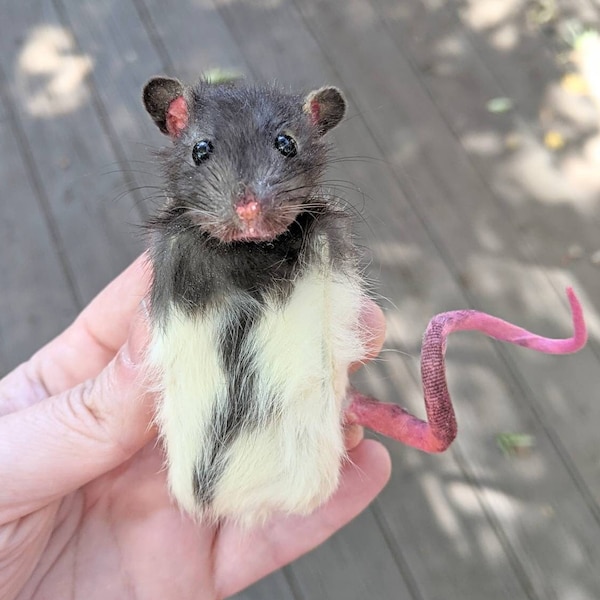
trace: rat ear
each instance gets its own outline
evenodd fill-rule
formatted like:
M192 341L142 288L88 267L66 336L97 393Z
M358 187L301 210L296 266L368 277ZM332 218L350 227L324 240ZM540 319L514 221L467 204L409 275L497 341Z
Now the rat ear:
M337 125L341 120L345 113L346 103L342 94L336 87L329 86L313 91L306 97L303 109L309 116L313 124L317 126L320 135L322 135Z
M143 90L143 101L146 109L162 132L173 137L178 137L187 125L189 118L188 104L184 96L185 89L182 83L176 79L160 77L155 77L148 81Z

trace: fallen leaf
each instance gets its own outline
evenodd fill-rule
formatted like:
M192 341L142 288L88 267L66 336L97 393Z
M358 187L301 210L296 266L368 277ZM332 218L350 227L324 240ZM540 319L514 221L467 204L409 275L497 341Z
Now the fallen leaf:
M563 136L559 132L554 130L550 130L545 134L544 139L544 145L548 148L552 150L557 150L561 148L565 145L565 140Z
M500 449L506 457L522 456L530 452L535 444L535 440L532 435L519 433L505 433L496 435L496 441Z
M589 87L587 82L579 73L567 73L562 79L560 83L561 88L571 94L575 95L584 96L589 94Z
M487 102L486 107L489 112L495 113L499 113L506 112L513 108L513 102L510 98L506 97L497 97L492 99Z
M231 83L244 77L241 72L231 69L212 68L204 72L204 79L210 83L214 84Z
M528 22L532 25L542 25L547 24L554 20L557 16L557 8L555 0L535 0L529 8L526 14Z

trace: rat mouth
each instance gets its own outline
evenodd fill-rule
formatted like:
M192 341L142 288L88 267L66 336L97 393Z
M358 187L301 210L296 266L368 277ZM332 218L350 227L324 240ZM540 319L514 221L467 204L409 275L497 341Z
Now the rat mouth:
M275 215L263 214L252 220L246 220L234 218L219 222L202 222L198 220L197 224L212 237L224 243L237 242L269 242L286 232L296 219L300 211L288 211Z
M305 209L304 203L296 202L280 202L276 205L268 199L259 199L253 194L249 192L236 201L231 211L227 210L219 214L196 211L190 211L190 215L195 224L208 235L222 243L239 242L252 242L257 243L271 242L286 232Z
M285 205L276 207L267 198L260 199L251 191L246 191L236 202L234 208L234 216L231 222L232 227L228 227L227 238L232 241L253 241L258 242L271 241L287 230L298 214L298 210Z
M280 216L276 218L262 218L249 222L242 221L237 223L233 223L220 233L217 237L224 242L240 241L253 242L264 242L271 241L287 231L297 216L297 213L292 215Z

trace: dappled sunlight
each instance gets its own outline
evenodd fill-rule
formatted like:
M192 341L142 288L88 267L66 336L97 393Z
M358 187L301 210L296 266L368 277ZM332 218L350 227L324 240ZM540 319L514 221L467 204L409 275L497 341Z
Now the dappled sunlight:
M456 513L454 505L449 500L445 486L440 479L432 474L425 473L421 476L420 481L424 494L425 500L428 504L435 519L441 530L450 538L456 540L455 548L458 554L463 557L468 557L470 553L467 541L461 534L461 525Z
M416 159L420 150L419 140L415 138L413 132L410 127L397 124L393 130L389 132L393 135L393 143L394 151L390 158L395 162L410 164L411 161ZM389 106L385 108L390 112Z
M465 134L463 138L463 144L467 150L481 156L495 157L505 149L505 141L498 132L487 130L489 131L470 131Z
M484 217L478 219L475 229L474 227L474 234L482 251L496 255L500 255L506 252L507 246L507 242L492 220Z
M600 134L593 138L589 139L583 146L580 152L566 157L564 163L564 173L573 184L588 191L587 199L596 201L586 203L590 210L597 210L597 198L596 194L600 192Z
M581 146L566 156L564 162L564 171L566 176L575 186L588 190L590 194L600 194L600 68L600 36L595 32L589 32L582 35L575 43L575 47L572 54L572 60L579 72L582 83L578 93L590 102L595 109L581 110L583 102L578 103L579 110L573 115L572 119L586 117L591 121L588 132L588 137L582 141Z
M474 29L481 31L503 25L506 20L517 15L521 5L521 0L496 0L485 2L485 3L478 0L469 0L466 4L465 11L470 23Z
M422 314L422 304L416 297L412 300L408 299L402 301L401 305L395 309L386 311L386 337L387 343L391 346L401 343L409 345L413 347L419 343L423 335L426 322L422 322L419 318Z
M387 327L387 340L389 345L404 343L412 344L421 338L426 321L423 323L423 310L424 306L422 292L428 281L439 266L430 263L425 260L419 247L414 244L388 241L384 242L371 242L370 246L374 264L378 272L376 278L379 281L385 280L388 284L385 288L377 284L375 298L385 311Z
M475 332L468 332L450 337L447 358L447 378L461 433L458 438L458 444L477 449L482 457L485 451L481 444L494 439L496 434L507 431L518 431L524 426L519 420L519 413L514 411L509 400L513 393L503 378L503 369L499 358L492 353L483 364L481 356L483 337ZM377 370L377 377L382 378L374 392L382 401L397 402L407 407L419 418L425 418L425 409L419 371L420 347L409 355L396 352L385 354ZM542 476L541 470L532 461L530 476ZM492 443L492 452L497 459L501 458L498 449ZM375 375L368 382L376 381Z
M490 78L486 83L491 88L505 87L502 93L508 102L497 117L490 116L488 124L498 123L497 135L465 122L461 141L468 152L488 162L493 189L501 199L516 206L538 202L553 205L570 205L583 216L596 218L600 200L600 45L599 34L584 24L595 14L580 7L568 8L553 1L499 0L463 0L460 4L460 15L469 28L466 38L475 45L469 51L484 49L484 58L490 62ZM478 66L473 58L462 67L457 64L456 69L467 69ZM441 55L449 43L443 40L437 46ZM469 82L473 85L481 75L477 72ZM513 79L508 87L504 84L509 76Z
M497 516L503 520L514 521L522 516L525 511L525 502L498 489L491 488L490 486L484 486L481 492L494 506ZM459 481L449 483L447 491L448 495L453 501L454 506L459 507L464 513L476 515L480 513L481 508L475 497L471 492L471 487L466 483Z
M588 87L589 94L600 112L600 69L598 68L600 64L600 35L596 32L591 31L581 34L575 41L575 46L572 56L573 61L579 69L581 74Z
M562 333L571 329L571 318L565 301L559 300L556 289L549 283L548 274L556 281L560 281L565 287L573 285L583 306L589 335L600 340L600 316L594 306L593 298L589 298L584 287L574 280L567 269L545 267L542 271L538 265L526 263L506 257L478 255L470 257L468 268L472 281L476 282L477 291L486 298L502 299L500 303L507 305L507 309L513 304L518 303L517 309L525 316L534 317L554 323L561 328ZM547 312L549 306L556 307L552 313ZM561 332L556 331L554 337L560 337Z
M468 429L471 442L478 444L488 439L494 439L496 433L519 430L522 426L510 400L514 392L506 383L504 369L497 354L488 351L491 346L479 332L462 332L449 338L447 356L447 376L449 388L462 429ZM488 352L485 361L480 357L487 344Z
M505 193L514 203L518 200L522 203L529 202L533 200L550 204L569 203L588 212L597 208L597 198L592 194L583 190L577 190L561 170L557 168L556 160L539 139L532 132L524 131L520 134L519 147L503 162L499 164L494 174L493 184L495 189Z
M516 25L508 23L509 24L503 24L497 27L495 31L491 32L489 37L491 45L501 51L511 51L519 44L519 30Z
M576 582L568 581L564 581L556 584L555 593L557 600L597 600L596 596L582 589L580 585Z
M69 31L62 27L51 25L42 25L30 30L16 64L16 79L20 94L28 111L32 116L48 118L74 111L88 99L89 91L86 85L86 79L93 67L93 59L89 56L78 53L73 37Z
M436 42L436 50L439 56L444 58L449 64L460 58L464 53L465 47L461 40L453 36L446 36ZM438 68L435 73L439 73Z

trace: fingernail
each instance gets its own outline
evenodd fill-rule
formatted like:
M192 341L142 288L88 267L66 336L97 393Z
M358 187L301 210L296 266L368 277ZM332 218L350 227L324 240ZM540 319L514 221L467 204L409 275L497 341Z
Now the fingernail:
M137 366L143 361L149 341L149 330L146 318L142 314L141 309L140 312L134 319L131 325L128 338L122 350L123 354L123 360L132 366Z

